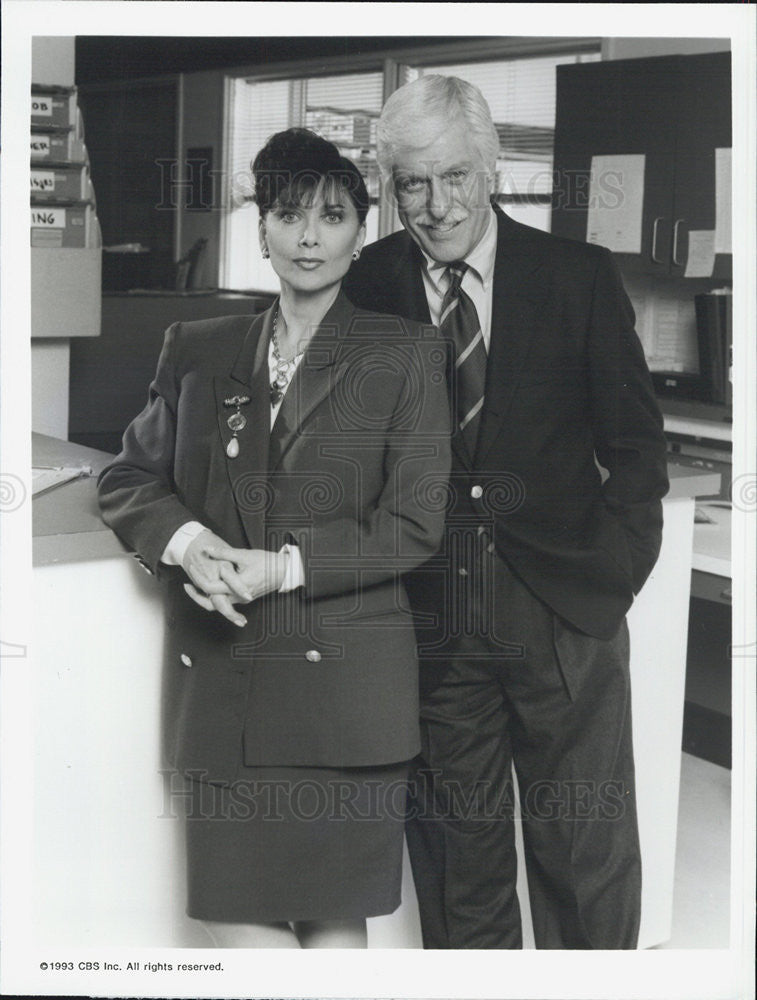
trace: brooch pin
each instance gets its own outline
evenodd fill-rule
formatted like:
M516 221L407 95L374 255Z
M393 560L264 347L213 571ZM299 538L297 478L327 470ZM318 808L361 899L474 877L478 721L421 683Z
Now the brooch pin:
M226 453L229 458L233 459L237 457L239 453L239 443L237 435L247 424L247 419L241 411L239 407L250 403L250 396L234 396L224 400L224 406L229 407L236 407L235 411L227 418L227 426L232 430L232 437L228 443L226 449Z

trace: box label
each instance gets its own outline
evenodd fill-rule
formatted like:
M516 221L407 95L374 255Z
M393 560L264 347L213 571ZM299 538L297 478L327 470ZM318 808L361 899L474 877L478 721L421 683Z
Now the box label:
M32 156L37 157L44 157L49 156L51 148L50 136L46 135L32 135L30 142L30 151Z
M31 211L31 227L54 229L65 228L66 224L66 209L62 208L33 208Z
M32 193L51 192L55 190L55 173L51 171L32 170L30 185Z
M51 117L53 113L53 101L51 97L40 95L33 95L31 98L31 115L39 117Z

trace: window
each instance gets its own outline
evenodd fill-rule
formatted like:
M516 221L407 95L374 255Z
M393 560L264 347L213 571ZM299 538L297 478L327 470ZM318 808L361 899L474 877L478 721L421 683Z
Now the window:
M252 198L250 163L272 133L296 125L309 127L333 142L358 165L365 178L372 204L367 221L367 243L400 226L395 213L379 211L380 188L375 145L376 124L386 91L419 75L437 72L461 77L477 85L489 102L500 139L500 155L497 163L496 198L513 218L548 231L550 225L555 104L555 71L556 65L600 59L599 44L576 41L570 49L562 39L550 48L550 40L538 39L531 46L518 39L491 39L484 42L488 53L497 52L497 58L483 58L475 45L455 45L455 60L476 53L476 60L452 61L449 57L450 45L440 47L445 59L427 49L415 54L400 53L361 72L292 75L283 80L247 75L228 78L226 146L227 186L222 246L221 287L275 291L279 284L269 262L261 259L257 234L258 214Z
M294 126L307 126L336 144L344 156L353 159L365 178L371 202L367 223L367 242L378 239L378 206L379 184L375 153L375 130L382 103L383 77L380 72L302 79L265 81L240 78L231 80L227 158L230 166L223 262L222 287L242 289L278 290L278 281L268 261L262 260L257 237L258 213L254 203L250 163L272 133Z
M488 101L500 140L500 154L497 162L495 192L498 203L507 206L507 213L516 220L546 231L550 229L556 89L556 67L560 64L599 60L599 51L590 53L567 53L551 56L524 57L473 63L427 65L411 70L411 79L422 74L438 73L457 76L477 86Z

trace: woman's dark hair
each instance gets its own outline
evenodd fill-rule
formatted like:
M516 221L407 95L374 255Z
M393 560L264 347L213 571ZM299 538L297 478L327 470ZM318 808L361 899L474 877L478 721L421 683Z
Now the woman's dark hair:
M336 146L308 129L294 127L273 135L251 163L255 186L255 199L262 219L276 205L283 207L297 207L308 203L321 182L334 183L347 192L356 210L360 223L364 223L369 207L369 198L363 177L353 162L340 154Z

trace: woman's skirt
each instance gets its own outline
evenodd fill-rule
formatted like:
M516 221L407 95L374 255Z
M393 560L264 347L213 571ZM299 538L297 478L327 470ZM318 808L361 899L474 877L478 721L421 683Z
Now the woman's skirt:
M363 918L393 912L400 904L404 821L408 766L403 763L374 767L347 768L297 767L244 767L242 777L229 788L192 780L186 801L186 828L189 916L205 920L247 923L264 923L301 920L338 920Z

